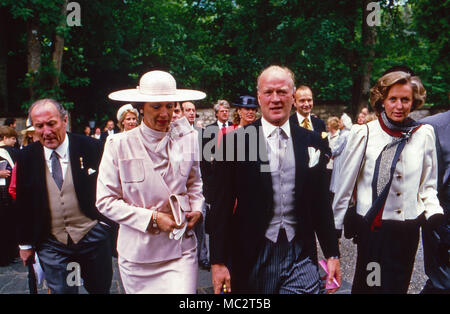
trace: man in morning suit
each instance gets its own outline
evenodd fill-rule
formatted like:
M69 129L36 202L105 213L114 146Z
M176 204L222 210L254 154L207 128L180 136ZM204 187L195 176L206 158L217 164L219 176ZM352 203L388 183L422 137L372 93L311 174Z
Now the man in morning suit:
M420 122L432 125L435 131L438 162L438 196L446 218L445 222L433 230L426 223L422 230L422 234L424 253L424 260L425 272L429 278L424 287L421 293L433 293L446 294L450 293L450 191L450 109L449 111L424 118Z
M200 267L205 270L210 270L210 264L208 258L208 249L206 243L206 238L204 221L200 221L195 225L194 229L197 239L197 251L198 263ZM199 147L202 148L202 136L203 132L202 128L195 126L196 111L196 107L194 103L188 101L181 103L182 113L187 119L192 128L197 132L199 140ZM205 163L202 157L200 164L200 168L203 177ZM206 204L204 204L203 209L203 217L207 216L206 215Z
M305 293L320 293L321 285L317 266L312 260L316 232L327 262L329 273L328 282L334 277L340 283L339 247L334 229L333 214L330 204L321 196L328 192L325 180L325 170L326 158L317 152L321 140L319 135L303 128L288 119L294 100L294 75L289 69L277 66L271 66L262 72L257 81L258 97L262 118L247 126L226 135L223 140L226 160L217 163L215 178L227 189L216 189L207 223L210 234L210 250L214 291L219 294L222 289L236 293L290 294ZM230 142L235 155L230 157ZM235 201L237 206L233 215ZM239 147L244 147L243 153Z
M215 188L222 185L215 180L214 174L216 154L216 149L218 145L218 132L225 134L227 128L233 125L229 120L228 122L230 106L227 100L220 100L214 105L214 109L217 120L214 122L206 126L201 137L202 139L202 159L200 163L203 183L203 192L207 208L209 208ZM208 209L205 218L208 214L209 210ZM208 230L206 230L207 234Z
M313 94L311 89L307 86L301 85L295 90L295 100L294 105L296 108L296 114L292 115L291 118L294 122L305 128L320 134L322 138L325 151L325 155L329 158L331 157L331 150L328 142L326 126L324 122L319 118L315 115L311 113L314 106Z
M326 128L325 124L321 119L311 113L314 105L313 100L313 95L311 90L308 86L302 85L296 89L295 94L295 100L294 105L296 108L298 121L301 126L310 130L315 131L321 133L326 132Z
M103 146L108 136L114 134L119 133L119 130L115 125L113 120L108 120L106 124L106 129L105 131L101 133L100 140L103 144Z
M110 228L95 206L97 172L102 150L101 143L96 139L66 132L67 114L63 107L56 101L51 99L41 99L32 104L29 111L29 116L40 141L27 145L19 155L17 163L17 201L19 225L18 231L20 248L20 256L24 264L33 263L35 251L40 260L49 287L52 293L77 293L79 279L72 283L69 276L78 264L86 290L90 293L109 293L112 277L112 270ZM79 263L69 265L73 262Z

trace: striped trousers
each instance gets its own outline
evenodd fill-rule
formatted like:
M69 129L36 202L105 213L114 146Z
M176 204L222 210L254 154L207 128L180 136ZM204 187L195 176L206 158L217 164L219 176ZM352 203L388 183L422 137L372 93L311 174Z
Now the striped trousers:
M287 239L284 228L280 230L276 244L266 238L251 273L248 286L252 292L262 294L319 294L321 291L321 283L317 265L314 264L309 256L302 255L302 247L294 238L290 243Z

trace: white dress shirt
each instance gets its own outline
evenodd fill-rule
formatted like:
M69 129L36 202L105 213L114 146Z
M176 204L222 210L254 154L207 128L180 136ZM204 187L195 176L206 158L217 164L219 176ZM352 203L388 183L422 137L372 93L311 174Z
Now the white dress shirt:
M63 143L60 144L55 150L51 149L48 148L44 146L44 157L50 172L52 175L52 168L51 164L52 162L50 158L54 150L57 153L61 167L63 179L64 180L66 175L67 169L69 162L69 139L66 133Z
M306 119L308 119L311 126L311 129L314 130L313 124L312 123L311 116L309 113L307 117L302 116L302 115L297 112L296 112L300 127L301 126L302 126L303 121Z
M424 212L426 219L433 215L444 212L438 201L436 188L437 180L437 158L435 144L435 135L432 127L428 125L422 125L410 138L404 148L397 163L392 182L386 201L381 220L391 220L402 221L415 219ZM343 229L343 219L357 178L357 214L364 216L372 206L372 182L374 174L375 163L382 150L393 138L381 128L379 120L368 122L369 130L369 139L366 154L366 158L360 176L356 178L359 170L360 162L363 156L367 133L365 125L353 125L348 137L347 143L342 156L342 171L337 180L335 196L333 203L336 229Z
M223 123L218 120L217 121L217 125L218 125L220 129L224 127L228 127L229 125L227 120L225 123Z

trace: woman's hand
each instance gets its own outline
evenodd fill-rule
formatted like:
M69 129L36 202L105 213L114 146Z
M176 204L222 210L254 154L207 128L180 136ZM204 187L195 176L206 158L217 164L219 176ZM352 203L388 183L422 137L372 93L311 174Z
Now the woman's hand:
M187 212L186 211L185 216L188 222L187 229L187 231L192 229L199 220L201 221L203 214L202 216L202 212L196 211L192 212Z
M170 233L171 232L175 229L179 229L183 227L184 225L185 224L177 225L173 216L172 213L157 212L157 218L156 220L158 228L161 231ZM147 229L149 232L153 232L154 234L154 228L152 228L153 222L154 221L151 221Z
M0 170L0 178L6 178L10 177L11 173L10 171L5 169L6 170Z

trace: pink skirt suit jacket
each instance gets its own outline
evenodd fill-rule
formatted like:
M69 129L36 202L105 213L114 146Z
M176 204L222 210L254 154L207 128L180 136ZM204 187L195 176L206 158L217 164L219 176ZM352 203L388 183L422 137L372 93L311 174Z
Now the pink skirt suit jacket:
M195 293L197 281L196 239L193 230L187 231L180 240L170 239L168 232L162 232L155 234L147 231L153 211L170 212L169 195L176 195L180 200L182 211L202 211L204 199L202 193L202 182L199 165L199 152L197 135L184 118L171 123L170 132L160 132L150 129L143 123L133 130L109 137L106 142L103 156L99 169L97 188L97 207L102 214L120 225L117 245L119 268L123 284L127 293Z

